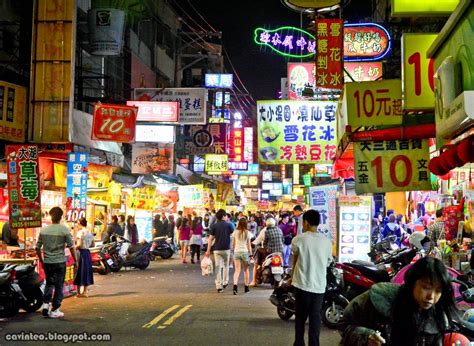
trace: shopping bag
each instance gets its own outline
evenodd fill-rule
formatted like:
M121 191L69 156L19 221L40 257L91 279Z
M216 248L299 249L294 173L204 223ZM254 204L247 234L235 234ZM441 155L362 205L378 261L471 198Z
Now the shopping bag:
M202 276L209 276L213 274L213 266L212 261L208 256L204 256L204 257L201 262Z

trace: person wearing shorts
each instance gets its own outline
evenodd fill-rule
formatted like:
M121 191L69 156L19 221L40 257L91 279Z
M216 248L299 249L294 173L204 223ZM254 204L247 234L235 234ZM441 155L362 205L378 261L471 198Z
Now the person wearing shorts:
M238 224L236 230L232 235L232 247L234 254L234 268L235 266L233 281L233 294L237 296L238 290L238 281L240 274L242 268L244 272L244 291L245 293L249 292L249 260L252 252L250 240L251 238L248 231L247 219L243 217L239 219Z
M183 264L187 263L186 258L190 238L191 228L188 223L189 223L187 218L183 218L181 226L179 230L179 236L181 251L181 256L182 262Z

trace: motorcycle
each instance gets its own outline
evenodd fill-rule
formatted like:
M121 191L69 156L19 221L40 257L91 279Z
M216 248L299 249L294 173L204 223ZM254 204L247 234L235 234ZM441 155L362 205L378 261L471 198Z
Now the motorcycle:
M90 248L92 266L93 270L95 273L99 273L101 275L107 275L111 270L111 266L113 266L113 262L110 255L105 251L103 247L101 247Z
M256 283L259 284L266 283L270 283L274 289L276 288L281 280L284 273L282 263L282 259L279 253L271 253L264 258L262 265L256 265L257 274L256 275Z
M149 265L151 260L154 258L153 253L158 245L155 241L150 243L147 242L135 244L131 244L131 242L125 238L121 236L117 235L117 240L120 244L120 251L122 263L123 267L133 267L142 270L146 269Z
M35 265L24 265L20 266L12 265L5 265L0 272L0 318L7 318L15 316L18 312L20 308L28 312L33 312L39 309L43 303L43 293L41 289L44 280L35 271Z
M174 253L174 252L171 245L172 238L163 236L162 237L158 237L153 239L153 243L156 244L155 248L152 252L154 256L159 256L163 259L167 259L171 258Z
M341 294L344 285L341 271L335 267L333 262L327 269L327 284L322 306L321 315L322 320L325 325L330 328L337 328L341 319L342 319L344 310L350 302ZM285 272L280 284L274 291L270 298L271 303L277 307L277 315L283 320L288 320L295 314L295 302L294 287L289 284L289 281L291 277L291 269L287 268Z

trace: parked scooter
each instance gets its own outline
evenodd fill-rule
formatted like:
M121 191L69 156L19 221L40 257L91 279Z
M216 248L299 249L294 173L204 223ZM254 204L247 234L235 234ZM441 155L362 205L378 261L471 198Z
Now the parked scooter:
M20 308L28 312L33 312L39 309L43 303L43 293L41 289L43 282L39 274L35 272L35 265L24 265L20 266L12 265L5 265L0 272L0 318L6 318L15 316L18 312Z
M257 274L256 275L256 283L258 284L267 283L271 283L272 287L277 288L282 278L284 272L282 264L282 258L279 253L271 253L264 258L262 265L256 265Z
M161 237L157 237L153 239L153 243L156 245L154 250L152 252L154 256L159 256L163 259L167 259L171 258L174 253L174 252L171 245L172 239L173 238L163 236Z
M149 266L150 262L153 258L153 253L157 246L156 242L147 243L131 244L131 242L125 238L117 234L117 241L121 243L121 247L120 251L122 262L123 267L130 267L137 268L141 270L145 269Z
M95 273L99 273L100 275L104 275L108 274L111 270L111 266L113 266L113 262L110 255L105 251L103 247L101 247L90 248L92 266L93 270Z

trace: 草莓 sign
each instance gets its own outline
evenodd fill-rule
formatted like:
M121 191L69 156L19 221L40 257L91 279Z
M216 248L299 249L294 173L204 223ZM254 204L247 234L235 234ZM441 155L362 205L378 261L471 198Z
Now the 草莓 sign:
M396 191L431 190L430 173L428 169L429 155L428 139L418 140L378 141L354 142L354 165L356 188L356 194L387 192Z
M337 103L332 101L295 101L283 100L281 101L257 101L258 135L258 158L261 163L272 164L317 163L331 163L335 155L337 145L336 136L336 113Z

